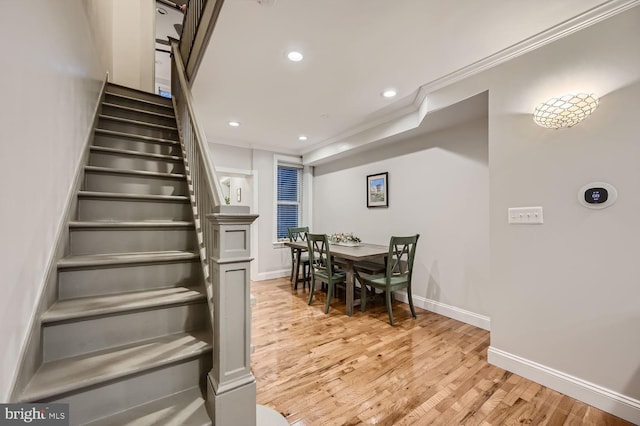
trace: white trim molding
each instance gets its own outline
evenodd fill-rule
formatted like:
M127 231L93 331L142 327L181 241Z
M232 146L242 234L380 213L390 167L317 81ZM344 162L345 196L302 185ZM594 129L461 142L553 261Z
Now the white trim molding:
M494 365L519 375L562 393L607 412L622 418L635 424L640 424L640 401L590 382L507 352L491 346L488 350L488 362Z
M413 295L414 306L463 322L490 331L490 317L482 315L463 309L419 296ZM408 303L408 298L405 291L400 292L394 292L394 298L405 303Z
M289 277L290 275L290 270L288 267L287 269L258 273L254 281L262 281L280 278L285 277Z

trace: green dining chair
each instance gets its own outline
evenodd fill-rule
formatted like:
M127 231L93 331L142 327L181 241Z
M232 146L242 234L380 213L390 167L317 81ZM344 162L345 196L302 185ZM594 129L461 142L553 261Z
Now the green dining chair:
M303 291L309 278L308 273L310 267L309 258L307 252L300 253L300 264L297 264L297 249L291 248L291 268L290 281L292 281L294 285L294 289L297 289L298 283L298 275L300 266L302 266L303 274ZM306 241L307 235L309 231L309 227L293 227L288 229L289 241Z
M336 284L347 281L345 272L339 271L334 267L327 236L326 234L307 234L308 251L311 269L311 283L308 304L311 305L315 291L316 280L327 284L327 296L325 310L326 315L329 311L332 297L335 293Z
M411 284L412 280L412 273L417 243L420 234L414 236L402 237L392 236L390 240L385 273L371 275L363 273L356 268L354 269L356 277L360 282L362 287L361 292L361 311L364 312L366 308L367 295L366 286L383 290L385 293L386 303L390 324L394 326L394 321L392 309L392 292L406 288L412 317L416 318L415 310L413 305Z

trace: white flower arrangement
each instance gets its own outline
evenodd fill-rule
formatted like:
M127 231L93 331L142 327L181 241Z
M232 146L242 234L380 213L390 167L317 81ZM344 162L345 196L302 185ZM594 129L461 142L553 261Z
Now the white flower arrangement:
M361 239L355 236L351 233L335 233L337 234L332 234L328 236L329 242L337 245L352 246L357 246L361 244Z

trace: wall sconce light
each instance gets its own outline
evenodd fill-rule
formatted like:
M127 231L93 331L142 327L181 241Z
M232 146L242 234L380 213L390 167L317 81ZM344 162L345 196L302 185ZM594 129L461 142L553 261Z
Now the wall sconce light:
M236 196L237 202L241 202L241 188L237 188L237 194L236 192L237 198Z
M537 106L534 112L534 121L542 127L556 129L574 126L583 120L592 113L598 106L599 100L595 94L577 93L579 94L570 94L556 98L552 98Z

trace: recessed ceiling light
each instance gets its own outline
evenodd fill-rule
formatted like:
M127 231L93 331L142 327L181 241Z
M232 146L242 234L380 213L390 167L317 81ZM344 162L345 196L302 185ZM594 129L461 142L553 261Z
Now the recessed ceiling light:
M383 97L387 98L391 98L396 96L397 95L397 91L393 89L386 89L382 94Z
M288 59L294 62L297 62L302 61L303 57L303 54L299 52L295 51L292 51L287 54Z
M158 11L157 12L162 15L166 15L167 13L167 12L164 8L159 7L155 9Z
M234 127L239 127L240 125L240 123L236 121L229 121L228 124L229 126Z
M298 140L302 141L306 141L308 139L307 136L303 135L300 135L298 138Z

